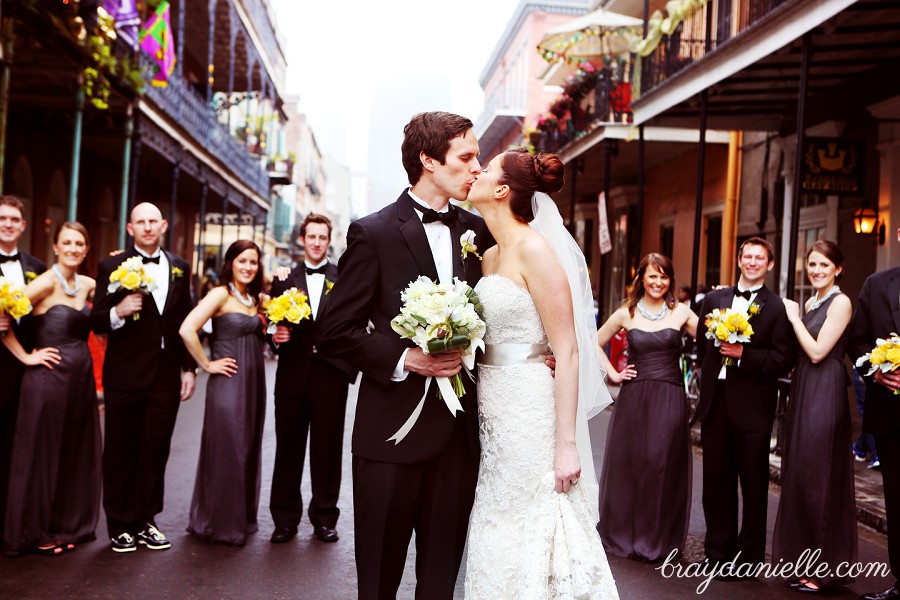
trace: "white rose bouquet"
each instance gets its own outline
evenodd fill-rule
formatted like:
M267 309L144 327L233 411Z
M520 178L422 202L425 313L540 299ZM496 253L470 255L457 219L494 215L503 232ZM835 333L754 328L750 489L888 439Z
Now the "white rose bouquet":
M453 284L439 284L422 275L410 284L401 294L403 305L400 313L391 322L391 328L404 339L410 339L426 353L436 353L463 348L463 363L467 373L474 367L475 351L484 347L485 324L481 315L482 308L478 296L468 284L454 277ZM465 394L462 378L458 374L450 378L437 377L439 394L453 414L463 410L458 398ZM399 443L415 422L425 399L425 395L405 425L391 439ZM430 376L426 382L426 394L431 381Z

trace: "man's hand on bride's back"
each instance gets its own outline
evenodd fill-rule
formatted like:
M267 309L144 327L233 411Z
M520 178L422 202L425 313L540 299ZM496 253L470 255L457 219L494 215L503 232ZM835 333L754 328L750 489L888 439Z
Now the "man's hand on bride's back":
M427 354L421 349L417 347L412 349L407 353L404 366L407 371L418 373L426 376L449 377L458 373L461 368L461 361L462 351L458 349L445 352Z

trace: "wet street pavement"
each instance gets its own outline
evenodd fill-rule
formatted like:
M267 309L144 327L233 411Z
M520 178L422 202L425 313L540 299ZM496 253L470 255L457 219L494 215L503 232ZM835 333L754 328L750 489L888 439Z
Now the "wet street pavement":
M266 418L258 531L243 548L203 544L185 533L200 442L206 375L200 376L197 394L180 408L167 475L166 507L157 522L174 544L171 550L153 552L141 547L136 553L116 554L109 549L103 515L97 531L98 540L60 557L31 556L0 559L0 598L80 598L160 600L165 599L351 599L357 596L353 543L349 442L355 405L355 386L348 403L340 521L337 528L341 538L336 544L323 544L312 538L312 529L305 517L296 540L276 546L268 542L273 526L267 509L275 444L271 384L274 380L275 362L267 362L270 395ZM698 596L697 587L703 579L664 577L658 566L610 557L610 563L623 600L704 598L733 600L799 598L779 580L764 579L735 583L713 582ZM703 516L700 501L701 456L695 448L693 502L686 559L702 559ZM886 537L860 525L860 562L886 561ZM862 593L884 589L894 580L889 578L863 578L828 597L851 599ZM597 468L601 467L609 414L608 410L591 421ZM397 598L413 599L415 580L413 550ZM778 487L772 484L769 497L769 547L778 501ZM304 501L309 499L308 469L304 479ZM458 581L456 598L462 599L463 572Z

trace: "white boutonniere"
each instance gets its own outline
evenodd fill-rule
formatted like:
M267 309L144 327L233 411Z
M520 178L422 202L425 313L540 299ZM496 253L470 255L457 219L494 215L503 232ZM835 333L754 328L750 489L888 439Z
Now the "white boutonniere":
M473 254L480 260L482 260L481 255L477 252L478 248L474 243L476 235L473 230L467 230L460 236L461 254L462 259L465 260L470 252Z
M184 273L182 269L173 266L171 269L171 278L174 282L175 279L179 279L183 277Z

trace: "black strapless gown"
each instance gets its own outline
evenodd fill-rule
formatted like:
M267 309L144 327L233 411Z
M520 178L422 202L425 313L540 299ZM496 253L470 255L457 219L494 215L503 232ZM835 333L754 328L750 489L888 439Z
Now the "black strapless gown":
M833 573L839 563L845 562L853 564L857 561L857 527L853 459L847 449L852 441L851 422L847 391L849 380L843 361L849 332L849 326L828 356L815 365L802 350L793 374L788 409L782 475L782 490L773 538L773 559L795 562L804 551L821 551L817 564L826 563ZM826 319L828 309L835 295L803 317L803 323L813 338L817 338ZM819 583L827 585L847 583L846 579L825 579Z
M237 545L245 545L247 534L257 532L257 513L260 491L261 450L266 398L265 373L261 346L262 321L256 316L230 313L213 318L212 360L227 357L236 359L239 371L233 376L211 375L208 382L200 453L187 531L206 541Z
M97 396L91 356L87 343L89 331L89 310L86 306L80 311L65 305L54 305L46 313L34 317L37 347L56 347L61 355L61 362L51 370L43 366L28 367L23 377L19 412L13 444L4 540L5 552L16 554L54 543L77 544L95 539L95 531L99 515L101 487L101 439Z
M608 432L604 463L600 484L600 519L598 530L607 553L638 560L655 561L663 559L674 549L682 550L686 539L690 511L691 477L692 468L688 410L678 359L681 348L681 331L668 328L658 331L630 330L627 335L630 359L637 371L637 377L623 385L615 404Z

